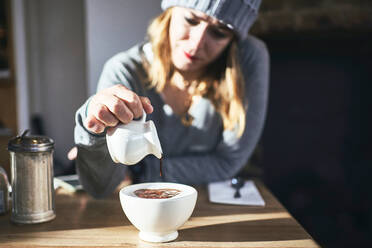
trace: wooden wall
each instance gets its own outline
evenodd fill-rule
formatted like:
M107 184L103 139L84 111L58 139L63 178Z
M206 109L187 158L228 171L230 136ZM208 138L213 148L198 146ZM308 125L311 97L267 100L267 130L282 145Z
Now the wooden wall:
M0 0L2 6L6 7L2 9L5 10L5 15L1 15L5 18L5 32L7 43L6 50L10 73L9 77L0 79L0 122L3 126L3 128L9 129L11 133L0 132L0 166L4 167L7 172L9 177L9 153L7 150L7 145L9 140L12 136L16 135L17 129L17 119L16 96L16 82L14 73L13 48L12 31L10 4L10 0Z

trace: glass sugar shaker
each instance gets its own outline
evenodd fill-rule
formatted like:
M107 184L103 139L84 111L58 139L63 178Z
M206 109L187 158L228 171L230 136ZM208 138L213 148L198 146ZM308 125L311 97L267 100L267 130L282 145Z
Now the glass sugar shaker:
M8 149L10 153L11 175L12 199L12 206L11 221L17 223L28 224L39 223L49 221L55 218L54 188L53 181L53 161L54 141L46 136L27 135L28 129L23 134L10 140L8 144Z

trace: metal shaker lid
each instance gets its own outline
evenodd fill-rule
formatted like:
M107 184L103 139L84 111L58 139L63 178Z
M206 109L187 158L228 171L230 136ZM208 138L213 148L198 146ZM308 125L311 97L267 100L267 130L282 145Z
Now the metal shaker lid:
M40 152L49 151L53 150L54 146L54 142L51 138L44 136L35 135L31 135L27 136L27 134L29 130L26 130L23 134L14 138L9 141L8 145L8 149L9 151L20 152Z

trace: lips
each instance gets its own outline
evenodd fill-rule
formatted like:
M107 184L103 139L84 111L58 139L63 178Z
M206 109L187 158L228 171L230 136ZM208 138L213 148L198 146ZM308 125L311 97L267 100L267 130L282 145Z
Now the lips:
M192 55L185 51L184 52L185 57L191 60L194 60L199 59L197 57Z

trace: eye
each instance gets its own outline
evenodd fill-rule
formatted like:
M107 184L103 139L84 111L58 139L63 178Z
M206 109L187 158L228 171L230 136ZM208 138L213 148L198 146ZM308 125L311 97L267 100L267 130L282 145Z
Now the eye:
M226 38L228 37L228 33L227 33L216 28L210 28L209 31L213 37L214 36L216 38L221 39Z
M187 17L184 17L186 21L187 22L191 25L197 25L198 23L199 22L195 19Z

